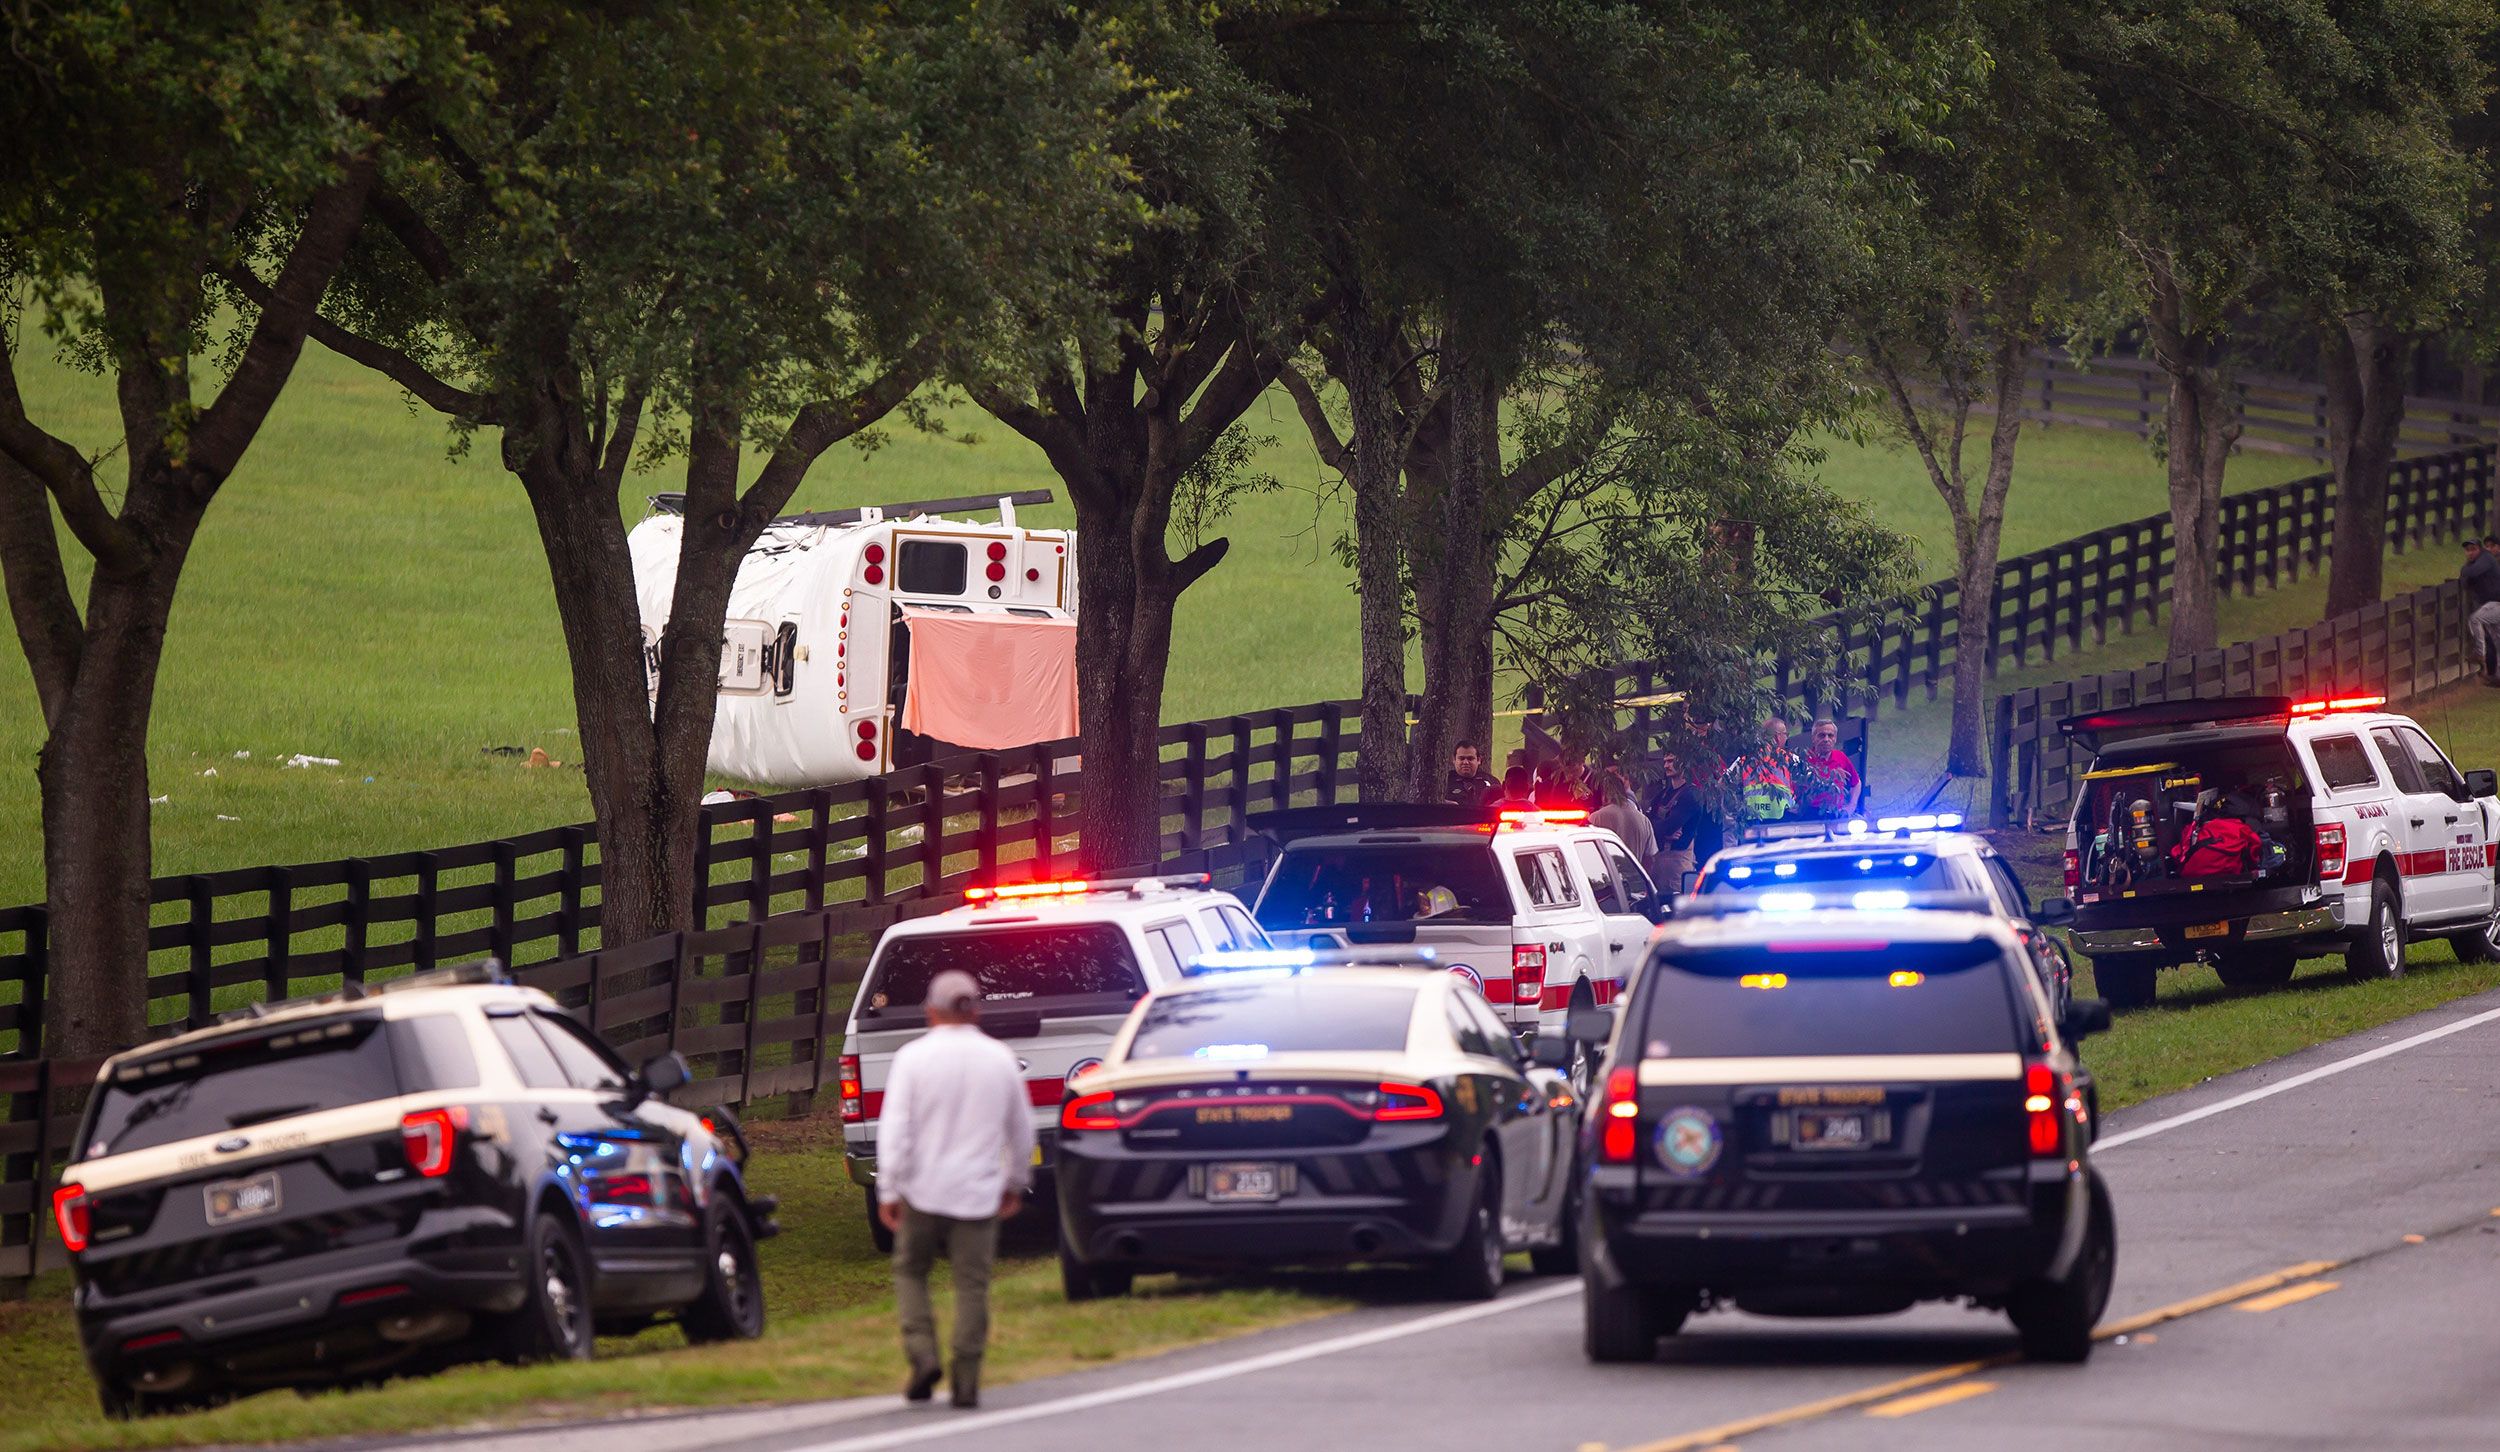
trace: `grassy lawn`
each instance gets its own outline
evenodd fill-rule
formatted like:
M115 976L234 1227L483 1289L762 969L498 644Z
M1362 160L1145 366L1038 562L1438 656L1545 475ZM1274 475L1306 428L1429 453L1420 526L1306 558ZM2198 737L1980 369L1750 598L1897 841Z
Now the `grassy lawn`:
M838 1122L826 1119L757 1126L753 1182L783 1198L785 1232L761 1248L770 1320L757 1344L691 1349L672 1327L602 1342L595 1362L518 1368L484 1364L354 1392L262 1394L210 1412L116 1424L102 1418L74 1335L65 1275L48 1276L28 1302L0 1304L0 1384L11 1389L0 1425L0 1451L221 1443L420 1431L447 1433L473 1426L664 1408L727 1407L892 1392L900 1387L901 1365L885 1262L870 1249L858 1192L843 1175ZM1044 1220L1031 1214L1012 1224L994 1285L993 1340L984 1380L1000 1384L1324 1314L1363 1300L1410 1293L1399 1277L1310 1277L1241 1284L1146 1277L1129 1300L1070 1305L1063 1300Z
M577 770L532 771L482 748L531 745L576 762L569 680L543 560L520 488L495 465L491 437L454 461L442 426L371 375L313 348L243 467L225 488L191 554L170 629L151 737L158 871L179 872L451 845L587 818L587 797ZM1247 499L1224 527L1232 552L1181 604L1165 715L1174 721L1352 694L1358 687L1355 598L1330 548L1346 516L1291 407L1277 394L1253 411L1251 430L1273 440L1258 461L1284 488ZM799 508L1059 486L1036 450L973 409L950 411L951 439L900 429L874 454L838 450L819 464L798 496ZM2004 547L2014 553L2161 507L2161 475L2139 440L2069 427L2027 433ZM0 660L0 838L0 904L40 897L35 762L41 723L21 656L8 649ZM1949 536L1941 504L1906 451L1839 443L1821 466L1826 478L1926 544L1936 574ZM105 382L29 358L21 376L36 419L101 453L111 441L111 394ZM2296 461L2256 455L2233 463L2235 489L2309 471ZM342 759L340 768L283 769L296 752ZM1064 524L1064 505L1027 514Z

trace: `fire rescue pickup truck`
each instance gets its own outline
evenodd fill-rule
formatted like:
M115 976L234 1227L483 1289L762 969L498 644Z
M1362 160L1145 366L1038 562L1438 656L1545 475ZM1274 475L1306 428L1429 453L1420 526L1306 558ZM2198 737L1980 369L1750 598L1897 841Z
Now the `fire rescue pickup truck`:
M2384 696L2305 699L2258 697L2162 702L2097 712L2064 719L2060 729L2096 754L2078 792L2065 853L2066 886L2077 903L2074 944L2092 959L2100 992L2116 1007L2150 1004L2158 969L2203 959L2233 987L2279 986L2302 958L2340 953L2357 979L2401 976L2408 941L2441 936L2463 960L2500 956L2500 888L2496 888L2494 843L2500 839L2500 806L2492 770L2459 771L2415 720L2384 710Z

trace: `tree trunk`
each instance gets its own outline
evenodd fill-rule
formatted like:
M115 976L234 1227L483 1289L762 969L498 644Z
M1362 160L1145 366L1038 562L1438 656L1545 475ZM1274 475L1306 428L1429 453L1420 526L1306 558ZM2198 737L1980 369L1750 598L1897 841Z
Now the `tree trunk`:
M2389 483L2404 415L2403 389L2405 350L2397 331L2362 313L2328 326L2322 349L2331 463L2337 485L2326 614L2331 619L2382 599Z
M2219 643L2218 589L2220 486L2223 465L2238 431L2232 420L2231 388L2226 371L2209 366L2194 366L2172 374L2168 407L2168 491L2174 538L2169 653L2173 658L2212 649Z
M1343 314L1342 380L1348 392L1350 427L1348 482L1353 495L1362 685L1360 788L1363 801L1439 800L1441 781L1428 767L1447 761L1447 753L1428 755L1410 777L1408 751L1405 613L1406 509L1401 493L1403 424L1391 385L1390 371L1398 366L1399 331L1394 323L1374 317L1358 298L1350 298Z
M1077 547L1082 595L1077 649L1081 745L1085 769L1078 824L1082 868L1091 873L1153 868L1161 859L1160 762L1159 729L1174 614L1181 588L1165 574L1162 530L1146 541L1135 537L1137 521L1128 509L1087 508L1088 493L1078 492Z
M38 769L45 862L49 960L43 1052L55 1058L80 1057L125 1049L144 1039L148 1027L146 983L152 867L146 730L175 586L199 516L185 519L162 522L143 573L98 576L90 589L80 665L50 724Z
M1452 747L1461 739L1488 740L1492 714L1492 635L1498 579L1499 534L1491 528L1491 495L1499 477L1498 395L1489 382L1447 358L1446 445L1418 495L1438 503L1433 514L1420 521L1412 557L1423 652L1423 692L1409 757L1411 788L1418 800L1433 799Z
M2033 335L2012 330L2000 337L1994 360L1994 408L1987 467L1976 512L1956 520L1959 590L1953 708L1947 767L1953 775L1977 777L1987 774L1984 678L1994 647L1994 601L2003 522L2021 428L2022 402L2033 366ZM2028 313L2028 297L2025 293L2021 308ZM1954 429L1957 449L1961 430Z

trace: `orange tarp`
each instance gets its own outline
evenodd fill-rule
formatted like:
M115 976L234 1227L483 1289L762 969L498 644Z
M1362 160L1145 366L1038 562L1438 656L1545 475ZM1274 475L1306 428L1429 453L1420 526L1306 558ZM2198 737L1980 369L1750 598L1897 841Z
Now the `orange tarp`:
M927 611L905 607L902 613L913 636L901 725L910 731L975 750L999 750L1076 736L1079 723L1076 666L1076 622L1071 619Z

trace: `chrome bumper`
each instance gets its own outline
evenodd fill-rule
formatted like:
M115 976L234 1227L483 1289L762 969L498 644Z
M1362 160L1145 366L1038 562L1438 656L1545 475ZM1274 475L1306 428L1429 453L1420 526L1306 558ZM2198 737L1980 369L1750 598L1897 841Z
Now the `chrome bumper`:
M2238 942L2261 942L2303 938L2337 933L2342 930L2342 904L2339 897L2297 911L2260 914L2249 918ZM2077 949L2094 957L2106 953L2155 952L2167 950L2157 929L2133 927L2072 934Z

